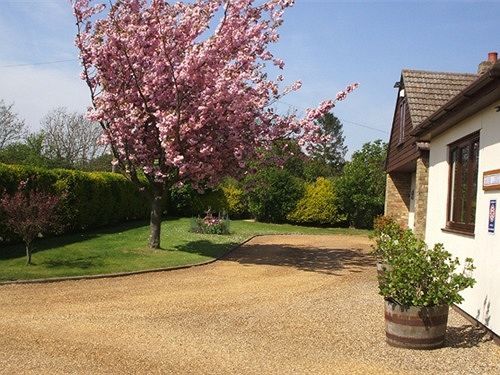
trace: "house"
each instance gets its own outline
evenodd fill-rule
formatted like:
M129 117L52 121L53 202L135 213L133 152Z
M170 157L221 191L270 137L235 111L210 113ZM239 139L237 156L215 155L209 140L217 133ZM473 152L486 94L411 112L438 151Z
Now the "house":
M496 52L490 52L487 60L481 63L476 74L448 73L411 70L403 70L400 79L396 84L398 91L386 163L387 181L385 214L394 217L403 225L412 229L431 246L436 243L443 243L446 249L463 261L467 257L473 258L476 268L474 275L477 282L474 287L463 292L464 301L458 308L469 317L474 319L489 329L498 340L500 336L500 223L497 223L496 204L500 205L500 63Z

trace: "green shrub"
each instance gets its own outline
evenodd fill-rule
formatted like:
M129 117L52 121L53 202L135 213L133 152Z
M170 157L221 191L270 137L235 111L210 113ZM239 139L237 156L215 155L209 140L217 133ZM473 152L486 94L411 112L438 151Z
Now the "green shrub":
M175 186L171 189L167 198L167 208L166 210L169 215L176 216L183 216L183 214L190 216L194 216L193 211L192 202L196 193L194 189L190 185L186 184L181 186Z
M303 182L299 179L293 176L286 170L273 167L267 168L247 177L245 181L245 187L247 200L249 211L257 220L267 222L285 222L287 216L295 207L303 192Z
M330 225L337 224L345 219L338 211L335 200L335 194L333 181L320 176L316 181L305 185L304 196L298 201L297 205L293 211L287 215L289 221L300 224L311 224Z
M404 306L435 306L456 304L464 301L459 292L474 285L475 281L470 275L474 268L471 258L465 259L464 270L460 273L455 272L460 264L458 258L452 258L451 254L445 250L442 244L437 244L432 248L427 248L426 244L415 236L411 230L405 230L402 236L398 233L385 241L388 242L393 241L392 247L400 249L396 255L388 259L388 263L391 267L385 271L379 285L381 295L390 300Z
M248 216L248 208L245 199L245 192L241 186L239 182L233 179L227 179L220 187L224 195L226 202L227 206L226 210L231 218L244 218Z
M372 237L374 238L376 243L373 247L375 255L379 261L385 264L389 264L392 260L394 258L400 255L404 250L403 246L407 241L406 236L413 236L413 232L407 230L406 232L393 218L386 216L379 216L374 221L374 232Z
M194 210L196 215L200 215L207 212L209 210L218 213L227 212L228 206L225 194L220 188L216 190L209 190L197 195L196 199L193 201L194 205Z
M183 185L172 188L168 197L167 208L166 210L169 215L181 217L203 215L209 208L214 212L219 212L228 211L227 201L223 191L219 189L215 190L207 190L201 193L192 188L188 183Z
M71 170L55 169L51 170L33 167L0 164L0 186L8 193L13 193L17 188L19 182L28 180L28 188L64 196L60 205L66 232L71 232L90 229L135 219L143 219L149 216L149 204L147 198L135 185L120 174L97 172L90 173ZM0 236L5 242L16 238L4 225L5 218L0 217Z

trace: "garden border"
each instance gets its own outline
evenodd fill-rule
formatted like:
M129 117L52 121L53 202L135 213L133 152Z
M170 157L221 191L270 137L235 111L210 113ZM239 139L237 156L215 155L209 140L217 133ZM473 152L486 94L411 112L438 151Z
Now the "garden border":
M178 266L133 271L104 274L72 276L48 278L25 280L21 280L1 281L0 286L7 285L36 284L69 281L88 280L107 278L113 278L130 276L149 273L171 271L184 269L207 265L215 262L225 257L235 250L257 237L268 235L266 234L257 234L248 238L240 243L235 245L219 256L207 261L182 265Z

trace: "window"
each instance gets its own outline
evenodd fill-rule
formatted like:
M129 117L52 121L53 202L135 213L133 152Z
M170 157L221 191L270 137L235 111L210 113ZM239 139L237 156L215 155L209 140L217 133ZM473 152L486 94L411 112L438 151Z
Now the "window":
M405 103L404 99L402 99L400 105L399 127L399 136L398 145L403 143L404 141L406 118Z
M448 204L447 228L473 234L475 223L478 172L479 144L479 133L474 133L454 143L449 145L449 162L450 166Z

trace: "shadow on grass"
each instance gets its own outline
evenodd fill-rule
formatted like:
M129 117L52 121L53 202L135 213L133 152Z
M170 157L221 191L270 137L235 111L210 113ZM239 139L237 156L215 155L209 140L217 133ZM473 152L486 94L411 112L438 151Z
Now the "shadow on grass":
M455 348L470 348L478 346L482 343L487 342L492 340L491 336L483 329L480 327L475 327L471 325L464 325L457 327L447 327L446 340L445 346Z
M216 243L206 240L198 240L194 241L191 241L181 245L175 246L174 249L178 251L214 258L219 257L223 255L228 251L238 245L238 242L233 242L220 244Z
M246 265L268 265L290 267L300 270L327 274L340 275L336 272L346 269L350 272L362 272L364 267L370 267L375 265L375 259L371 256L363 252L359 249L348 249L338 248L332 249L318 248L313 246L309 247L295 247L288 245L251 245L248 244L243 247L236 249L223 258L226 260L236 262ZM176 247L176 250L208 256L214 257L221 256L237 243L220 245L205 241L195 241L182 245Z
M101 228L84 233L74 233L40 239L34 242L34 249L33 254L54 248L81 242L85 241L104 235L122 232L142 227L148 224L146 221L132 221L109 227ZM22 257L26 256L25 249L23 242L11 245L4 245L0 246L0 260L3 260Z
M43 262L43 264L48 268L72 268L87 269L101 266L105 263L99 257L95 256L91 257L71 259L50 259Z

